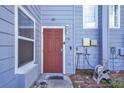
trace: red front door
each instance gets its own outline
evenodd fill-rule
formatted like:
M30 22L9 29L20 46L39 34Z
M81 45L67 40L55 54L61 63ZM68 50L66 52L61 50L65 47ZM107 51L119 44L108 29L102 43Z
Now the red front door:
M63 29L57 28L44 28L43 31L44 29L43 34L43 41L44 39L43 43L44 41L43 46L43 51L44 49L43 54L43 63L44 61L43 65L43 69L44 73L62 73L63 71L63 51L62 53L63 45Z

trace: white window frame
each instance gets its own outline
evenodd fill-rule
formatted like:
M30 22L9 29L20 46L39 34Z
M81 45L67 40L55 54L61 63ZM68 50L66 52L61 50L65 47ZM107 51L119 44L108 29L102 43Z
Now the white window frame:
M25 70L31 67L28 65L31 65L35 63L35 20L30 13L27 12L23 6L15 6L15 73L21 73ZM27 41L33 41L34 46L33 50L34 48L33 60L30 62L20 67L18 67L18 39L24 40ZM18 20L18 15L19 9L33 21L34 25L33 24L34 30L34 38L32 39L21 36L18 35L19 32L18 27L19 29Z
M120 5L117 6L119 6L118 10L119 9L118 13L119 17L118 20L119 24L118 27L112 26L110 22L110 5L109 8L109 28L112 29L119 29L120 27Z
M86 27L84 26L85 22L84 20L83 21L83 29L98 29L98 10L98 5L93 5L96 6L97 10L96 8L96 12L97 14L94 15L96 15L95 19L96 17L95 24L97 24L93 27ZM82 6L83 10L82 8L83 11L83 20L84 18L85 17L84 14L85 13L84 10L84 6ZM89 4L88 6L90 6Z

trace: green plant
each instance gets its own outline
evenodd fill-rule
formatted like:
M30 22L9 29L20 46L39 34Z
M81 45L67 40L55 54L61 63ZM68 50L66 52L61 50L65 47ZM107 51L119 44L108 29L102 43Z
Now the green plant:
M79 88L79 83L78 83L74 81L73 82L73 87L75 88Z
M101 80L101 83L104 84L111 84L112 82L112 80L110 79L105 79Z
M124 83L118 82L113 82L112 84L112 88L124 88Z
M103 84L107 84L108 82L105 80L101 80L102 85Z

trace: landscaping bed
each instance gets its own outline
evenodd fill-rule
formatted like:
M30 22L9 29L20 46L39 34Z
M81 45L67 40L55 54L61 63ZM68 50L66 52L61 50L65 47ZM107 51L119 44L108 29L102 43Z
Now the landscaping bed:
M93 80L92 75L93 77L93 70L86 70L78 69L76 72L76 74L70 76L71 81L72 81L74 89L75 88L124 88L124 71L121 71L117 73L118 72L111 72L110 75L111 79L111 83L109 83L103 80L99 83L101 84L95 84L97 83Z

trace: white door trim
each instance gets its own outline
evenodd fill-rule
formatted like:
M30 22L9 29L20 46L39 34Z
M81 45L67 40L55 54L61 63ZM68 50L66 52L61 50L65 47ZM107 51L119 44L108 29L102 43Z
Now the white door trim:
M50 29L58 28L62 28L63 30L63 44L64 42L63 47L63 74L65 74L65 42L64 44L65 40L65 26L42 26L41 29L42 27L41 32L41 73L43 73L43 29L46 28L52 28Z

